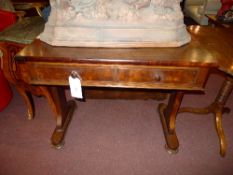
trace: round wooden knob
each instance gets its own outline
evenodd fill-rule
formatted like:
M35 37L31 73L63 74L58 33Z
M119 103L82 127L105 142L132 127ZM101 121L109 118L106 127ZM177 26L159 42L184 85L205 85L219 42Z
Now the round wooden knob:
M162 79L160 74L155 74L154 79L157 81L161 81L161 79Z
M71 71L70 76L73 78L79 78L81 81L81 77L80 74L76 71Z

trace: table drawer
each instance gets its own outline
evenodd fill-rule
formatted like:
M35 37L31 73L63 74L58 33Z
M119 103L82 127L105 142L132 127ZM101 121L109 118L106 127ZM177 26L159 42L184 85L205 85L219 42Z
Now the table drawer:
M48 63L38 63L28 62L25 64L19 64L21 76L27 83L34 84L62 85L68 85L68 78L72 71L77 72L82 81L82 86L114 87L144 88L183 89L201 89L204 83L203 77L208 73L208 70L204 68L190 67L152 66L130 65L113 65L103 64L99 65L95 64L74 64ZM30 72L30 75L27 73Z

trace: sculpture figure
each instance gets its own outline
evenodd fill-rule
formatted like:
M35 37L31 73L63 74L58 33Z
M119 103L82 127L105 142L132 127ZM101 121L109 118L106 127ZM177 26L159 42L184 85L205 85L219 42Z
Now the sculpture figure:
M190 37L187 32L183 23L183 15L180 6L180 0L50 0L52 10L44 32L41 36L42 40L53 45L80 46L121 47L140 47L147 46L151 47L156 46L180 46L190 41Z

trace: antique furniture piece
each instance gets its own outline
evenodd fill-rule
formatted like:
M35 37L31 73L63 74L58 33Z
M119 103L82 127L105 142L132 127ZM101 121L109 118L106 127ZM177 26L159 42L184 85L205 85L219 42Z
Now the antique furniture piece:
M15 12L15 10L11 1L12 0L3 0L5 1L0 1L0 9L5 10L6 11Z
M180 0L87 0L50 0L51 10L50 16L43 32L40 37L41 40L51 45L58 46L62 46L99 47L177 47L183 45L189 42L190 38L183 21L183 14L180 7Z
M9 82L13 84L24 99L27 105L28 109L28 119L32 119L34 115L34 111L31 99L32 99L30 93L38 95L42 95L43 94L33 93L36 92L35 87L29 86L26 84L17 80L14 74L11 73L15 70L15 63L14 58L15 54L21 50L24 46L31 43L43 30L44 26L44 22L43 18L39 17L31 17L29 18L24 18L8 28L2 32L0 32L0 48L2 68L5 76Z
M12 73L11 73L14 68L14 62L13 58L16 53L23 48L26 44L30 44L44 29L44 22L43 18L39 17L24 17L25 12L21 11L17 11L20 9L15 9L15 5L24 5L24 8L19 10L26 10L37 4L45 5L48 4L48 1L39 2L38 0L26 0L22 1L16 0L13 1L9 0L2 0L0 3L0 9L2 9L9 14L11 14L9 23L5 15L1 20L0 28L4 28L7 23L9 24L16 23L0 32L0 49L1 67L8 81L15 85L15 86L18 91L22 96L27 104L28 110L28 117L30 120L33 116L33 108L30 95L28 92L35 94L35 88L27 85L21 82L17 81ZM17 23L14 16L16 16L16 14L18 18ZM5 93L3 96L7 97L7 93ZM28 5L24 3L29 3ZM42 95L37 93L36 93L38 95Z
M208 106L204 108L199 109L195 108L186 108L180 109L180 112L191 112L199 114L204 114L213 113L215 117L215 122L220 144L220 152L221 156L225 156L227 146L225 137L222 125L222 113L226 112L230 112L230 109L225 107L225 105L233 89L233 46L232 42L233 38L232 33L232 25L228 24L222 23L215 18L213 18L216 25L221 27L212 28L212 33L209 33L209 28L199 27L198 26L189 28L189 32L196 31L198 32L193 32L195 37L201 38L205 35L206 39L201 42L216 55L216 57L218 60L219 70L224 73L225 79L218 93L214 102Z
M123 88L144 89L154 89L173 90L167 107L163 106L160 110L167 146L170 150L177 150L179 145L175 130L176 116L180 106L184 92L182 91L200 91L204 90L204 86L208 76L209 69L218 66L215 59L216 55L211 53L201 41L206 39L205 36L199 38L193 37L191 43L178 48L122 48L81 48L54 47L38 40L29 45L17 54L14 60L14 68L11 72L15 77L19 81L32 86L37 86L42 88L42 90L46 89L47 97L49 103L55 114L56 126L51 139L52 144L56 147L61 147L75 104L73 101L67 102L65 96L63 86L68 86L68 78L74 71L81 79L82 86L87 87ZM194 35L194 30L190 35Z
M42 17L42 9L49 5L49 1L47 0L12 0L13 5L16 10L23 11L31 9L35 9L38 15Z
M45 7L49 5L49 0L15 0L1 0L0 3L0 9L7 11L9 11L15 13L19 19L20 20L22 20L25 15L27 15L26 12L27 11L31 9L35 9L38 15L42 16L42 14L41 10Z
M221 4L220 0L185 0L184 11L185 15L192 18L194 20L199 24L202 25L208 25L208 18L205 16L208 14L216 15L221 6Z
M1 65L5 75L7 79L10 83L14 85L19 93L23 98L27 107L27 117L30 121L34 117L35 113L34 106L32 100L31 94L35 95L44 96L46 97L46 90L41 90L41 87L35 86L29 86L29 85L17 80L13 73L15 69L15 65L14 56L18 52L24 47L29 44L43 31L44 27L44 20L40 17L25 17L14 25L2 32L0 32L0 51ZM154 90L134 90L110 88L108 90L100 88L96 89L97 88L85 88L84 93L85 91L85 98L110 98L133 99L151 99L162 100L166 98L166 93L162 93Z

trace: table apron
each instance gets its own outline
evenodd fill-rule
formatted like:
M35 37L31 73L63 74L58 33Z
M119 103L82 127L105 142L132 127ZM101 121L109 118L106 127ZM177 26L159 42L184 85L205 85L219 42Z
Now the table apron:
M26 62L18 62L17 65L16 76L20 79L29 84L38 85L69 85L68 78L71 74L72 71L78 74L82 82L82 86L101 87L111 87L134 88L157 89L197 90L203 90L204 85L208 74L209 68L203 67L185 67L163 66L137 65L129 65L107 64L101 64L67 63L33 62L28 61Z

